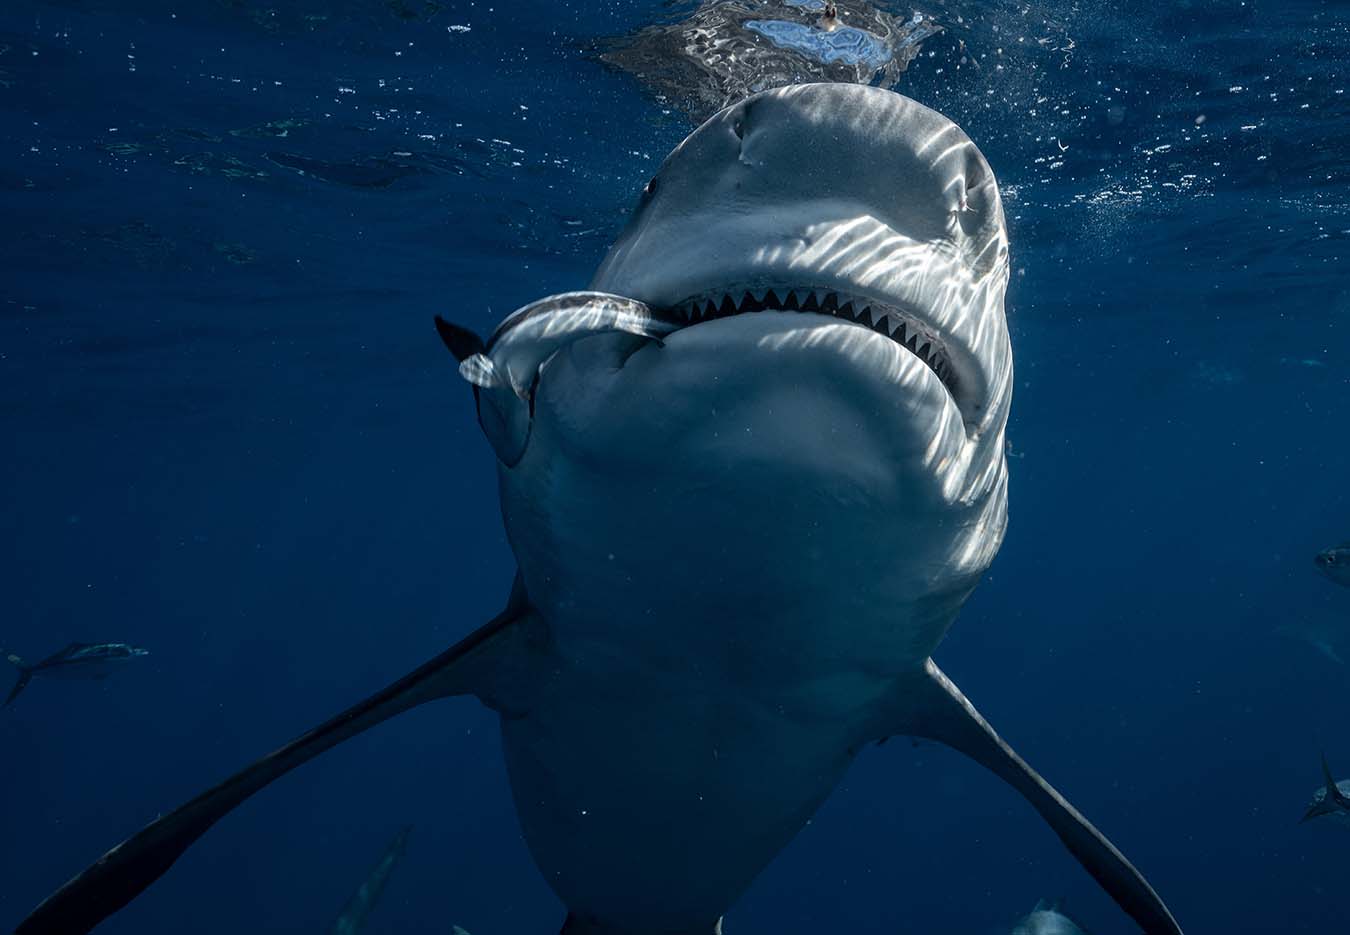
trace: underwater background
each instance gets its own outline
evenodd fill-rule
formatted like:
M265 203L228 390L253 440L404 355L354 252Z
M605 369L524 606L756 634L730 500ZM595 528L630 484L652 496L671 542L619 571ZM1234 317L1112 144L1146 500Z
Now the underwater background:
M498 512L493 454L477 428L470 394L431 327L436 312L487 333L506 312L546 294L582 287L658 163L694 124L631 74L600 61L597 42L687 14L693 3L380 0L6 1L0 13L0 648L38 659L73 641L128 641L152 653L104 682L36 681L0 715L0 930L7 931L55 887L146 821L436 654L499 610L514 573ZM1008 307L1017 376L1010 430L1011 526L999 557L935 657L1016 748L1130 855L1191 934L1350 932L1350 831L1328 819L1299 824L1326 755L1340 779L1350 770L1350 592L1317 575L1313 554L1350 536L1350 5L1338 1L948 2L921 5L943 31L927 38L894 87L960 123L987 156L1001 183L1014 257ZM417 709L329 753L239 808L100 934L324 932L398 828L415 826L369 933L528 935L556 931L563 911L531 863L515 821L493 714L467 699ZM1056 898L1095 935L1134 930L1018 795L957 753L898 739L863 753L834 795L727 916L728 933L1004 933L1042 897ZM903 20L917 7L880 3Z

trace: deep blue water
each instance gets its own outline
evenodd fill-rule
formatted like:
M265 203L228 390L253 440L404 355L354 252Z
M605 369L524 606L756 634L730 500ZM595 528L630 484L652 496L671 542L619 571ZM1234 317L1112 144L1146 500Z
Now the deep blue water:
M662 3L372 0L275 4L12 0L0 6L0 594L0 646L38 658L73 640L130 640L153 654L105 683L36 682L0 719L0 931L114 842L208 784L429 658L500 609L513 572L497 509L493 463L464 387L430 325L437 311L486 332L505 312L545 294L583 286L657 162L690 128L624 76L589 59L586 44L672 14ZM1319 781L1319 752L1350 776L1350 672L1278 627L1350 627L1350 594L1316 575L1312 554L1350 536L1350 11L1337 2L985 2L924 5L950 29L929 42L898 88L958 121L985 151L1003 186L1015 262L1008 307L1018 374L1011 426L1011 526L1003 550L936 658L1018 749L1113 838L1161 891L1189 934L1350 931L1350 833L1330 822L1297 822ZM370 932L530 935L555 931L563 912L531 863L516 825L491 713L464 699L424 707L351 742L267 790L222 823L102 933L322 932L397 827L417 826ZM864 753L834 796L727 917L734 933L1004 933L1040 896L1058 896L1097 935L1133 930L1018 796L957 754L899 740Z

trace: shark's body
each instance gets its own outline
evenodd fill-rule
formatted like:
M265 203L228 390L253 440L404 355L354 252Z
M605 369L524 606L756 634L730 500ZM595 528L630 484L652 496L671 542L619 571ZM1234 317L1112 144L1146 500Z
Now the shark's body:
M261 786L352 734L431 698L472 693L501 714L505 754L525 838L546 879L568 908L565 935L713 935L725 910L813 813L863 746L896 733L937 739L969 754L1022 792L1085 866L1150 935L1180 932L1167 909L1125 858L995 734L929 658L1000 545L1007 517L1004 441L1013 374L1003 301L1008 269L1006 232L993 173L971 141L944 116L885 90L847 85L807 85L762 93L713 117L672 153L648 187L633 219L584 292L550 297L510 315L487 342L444 321L438 327L475 389L480 422L499 459L503 517L520 570L505 612L444 655L147 828L42 905L19 931L82 931L145 887L217 819Z
M366 930L369 917L381 898L394 869L405 853L407 840L412 828L408 826L401 829L390 842L376 864L363 882L351 896L329 930L330 935L359 935Z
M19 670L19 676L4 704L13 702L34 676L62 680L100 680L107 677L131 660L148 655L148 651L125 643L72 643L56 653L36 663L29 664L17 655L0 653Z
M563 668L529 715L502 725L518 810L536 858L568 905L631 931L709 932L717 917L813 813L864 744L898 730L897 684L922 668L1000 543L1007 513L1002 439L1012 369L1001 309L1007 252L992 174L949 122L896 95L873 91L826 93L793 89L726 113L686 142L655 177L654 190L594 277L591 289L637 299L679 329L635 348L629 332L588 335L562 347L543 369L534 398L533 432L523 458L500 471L504 514L530 603L544 617ZM814 152L795 117L813 103L833 108L813 119L842 126L865 116L934 138L927 157L868 164L875 151ZM964 413L935 371L896 339L827 311L801 312L802 304L839 307L852 295L855 309L886 307L960 356L969 410ZM938 212L939 236L964 193L973 234L956 227L949 252L930 251L912 224ZM967 364L962 329L980 330L989 352ZM509 322L487 357L508 359ZM960 174L968 189L941 192L940 176ZM889 238L888 264L868 255ZM713 210L740 200L755 211ZM628 858L636 841L644 842L642 860Z

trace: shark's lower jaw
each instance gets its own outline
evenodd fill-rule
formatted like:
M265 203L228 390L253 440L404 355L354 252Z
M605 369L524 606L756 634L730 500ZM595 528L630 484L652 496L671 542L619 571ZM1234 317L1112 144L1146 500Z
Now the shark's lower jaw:
M892 340L912 353L934 373L955 400L960 400L960 376L943 340L923 324L921 316L898 305L868 296L824 287L759 285L747 287L728 287L704 292L657 313L678 328L690 327L709 321L763 311L801 312L823 314L860 325Z

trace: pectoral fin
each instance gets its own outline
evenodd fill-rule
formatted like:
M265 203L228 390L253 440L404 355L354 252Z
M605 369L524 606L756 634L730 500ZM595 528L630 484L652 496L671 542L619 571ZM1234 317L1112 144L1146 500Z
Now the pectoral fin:
M518 580L507 608L497 617L443 653L391 685L308 732L150 824L114 848L38 906L15 930L15 935L82 935L127 904L168 870L179 857L216 822L260 789L330 748L394 716L426 702L453 695L476 694L498 709L506 708L507 685L518 671L520 650L538 639L536 618L531 611ZM528 703L518 697L510 703Z
M1140 926L1147 935L1180 935L1181 929L1159 896L1118 849L1035 771L996 732L954 684L929 660L922 672L898 685L894 710L898 723L887 725L883 733L905 733L940 741L982 764L1018 791L1043 817L1083 867Z

